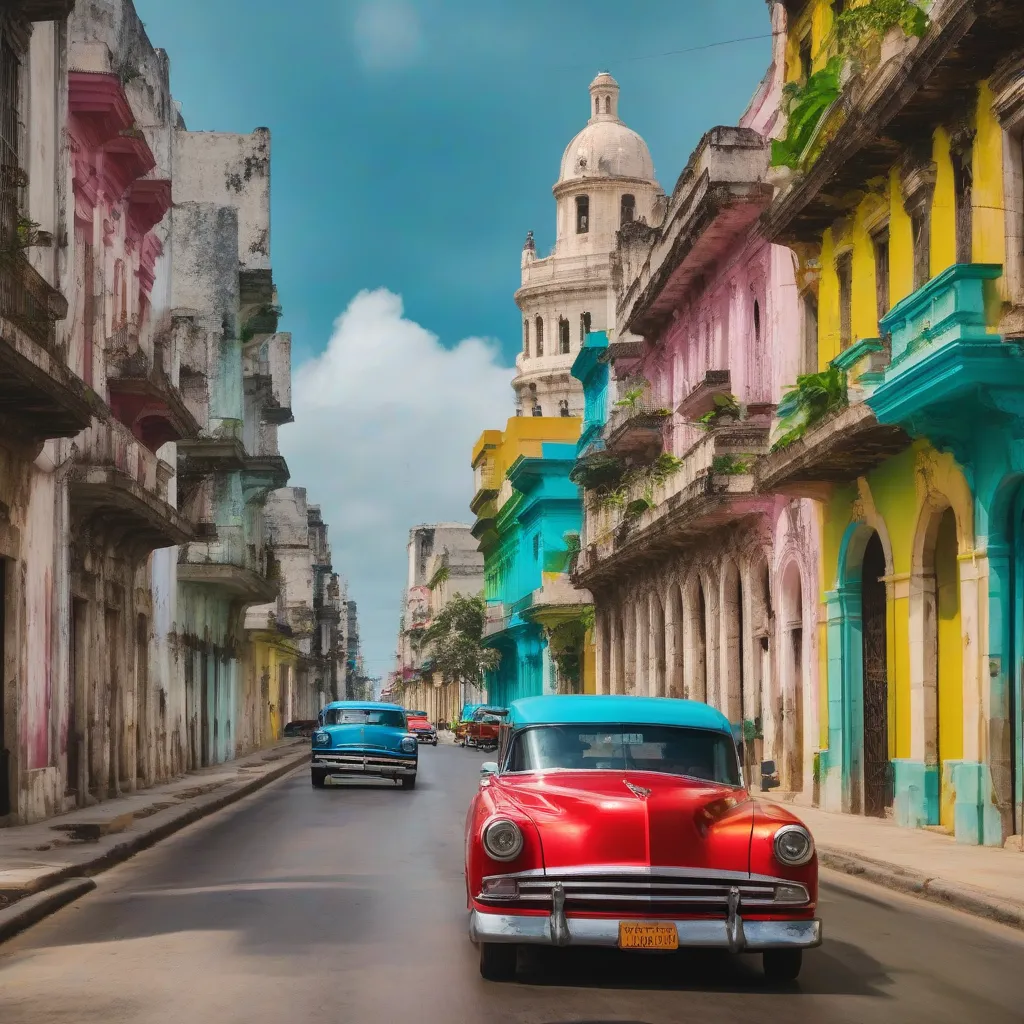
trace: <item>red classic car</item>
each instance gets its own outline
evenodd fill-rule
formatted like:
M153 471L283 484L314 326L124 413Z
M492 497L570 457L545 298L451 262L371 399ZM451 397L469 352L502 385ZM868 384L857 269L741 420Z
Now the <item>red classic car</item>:
M466 729L462 742L462 746L475 747L482 749L497 749L499 736L499 728L508 709L483 706L474 711Z
M737 953L761 953L765 974L773 981L795 981L802 965L802 950L821 943L821 923L816 916L818 869L813 839L805 826L785 808L753 799L742 785L735 743L727 718L706 704L672 699L569 695L525 699L512 704L502 725L498 761L483 765L480 788L467 813L465 861L470 938L479 946L481 975L493 981L514 977L518 944L597 946L654 951L716 946Z

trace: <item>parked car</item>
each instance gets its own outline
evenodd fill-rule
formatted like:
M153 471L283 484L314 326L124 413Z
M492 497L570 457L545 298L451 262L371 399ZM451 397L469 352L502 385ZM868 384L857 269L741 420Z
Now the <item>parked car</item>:
M317 719L311 720L297 720L287 723L283 730L284 737L311 737L318 724Z
M463 707L459 721L455 724L454 735L455 741L465 747L465 741L473 715L476 710L485 705L477 704L466 704Z
M390 779L408 789L415 788L418 766L418 739L409 731L405 709L398 705L373 702L333 702L320 711L318 727L312 737L311 780L314 788L324 788L328 779L349 777Z
M437 731L427 718L425 714L420 715L416 712L408 712L407 716L409 731L416 736L419 742L424 743L429 743L436 746L438 741L437 736Z
M681 947L716 947L736 953L761 953L765 974L774 981L795 980L801 968L803 949L820 945L823 925L816 915L818 867L812 834L789 809L753 799L744 787L728 719L706 704L675 699L568 695L523 699L512 704L501 728L498 760L482 766L480 787L467 816L465 871L472 941L479 946L481 975L493 981L514 976L517 944L617 947L628 950L674 950Z
M462 746L484 749L497 749L500 724L508 709L486 706L480 706L474 711L466 730Z

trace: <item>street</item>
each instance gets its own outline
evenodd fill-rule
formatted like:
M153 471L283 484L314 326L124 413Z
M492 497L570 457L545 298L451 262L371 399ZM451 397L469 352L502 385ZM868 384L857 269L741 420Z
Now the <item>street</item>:
M516 984L496 985L480 980L475 950L466 939L462 869L462 821L484 754L443 744L421 750L420 780L415 792L364 782L315 792L302 770L102 875L97 890L0 948L0 1019L6 1024L40 1024L57 1020L84 1024L308 1021L390 1024L397 1021L544 1024L568 1022L652 1024L686 1021L930 1023L1020 1022L1022 935L830 874L821 899L826 944L808 954L798 988L767 989L756 959L734 961L725 955L628 957L578 952L538 955Z

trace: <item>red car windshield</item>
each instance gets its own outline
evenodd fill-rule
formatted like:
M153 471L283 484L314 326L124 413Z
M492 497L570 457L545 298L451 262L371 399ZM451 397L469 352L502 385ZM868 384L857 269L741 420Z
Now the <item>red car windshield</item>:
M740 784L735 746L731 737L723 733L703 729L629 724L625 725L556 725L526 729L514 738L505 770L512 772L526 772L555 769L659 772L733 786Z
M412 718L410 717L408 721L410 730L429 730L431 727L430 722L424 718Z

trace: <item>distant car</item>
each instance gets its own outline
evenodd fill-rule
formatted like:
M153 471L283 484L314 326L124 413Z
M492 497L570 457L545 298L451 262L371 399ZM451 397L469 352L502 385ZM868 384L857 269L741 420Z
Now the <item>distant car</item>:
M318 724L317 719L311 720L297 720L287 723L283 730L284 737L311 737Z
M468 727L463 745L486 750L491 749L497 749L500 725L508 709L485 706L481 706L474 712Z
M418 739L409 731L405 709L398 705L373 702L346 701L329 704L320 712L318 728L312 735L311 780L313 788L324 788L328 778L373 778L390 779L408 789L415 788L418 766Z
M414 712L408 712L407 716L409 731L415 735L420 743L429 743L436 746L438 741L437 736L437 731L425 715L421 716Z
M480 704L464 704L460 717L454 728L454 737L457 742L464 746L473 714L477 709L485 705Z
M502 726L498 760L482 766L480 787L468 811L465 839L469 934L480 950L480 973L488 980L509 980L515 973L518 944L664 951L698 946L761 955L765 974L773 981L794 981L801 968L803 950L821 944L822 924L817 915L818 866L812 834L790 810L752 797L744 785L728 719L708 705L687 700L622 696L549 696L514 701Z

